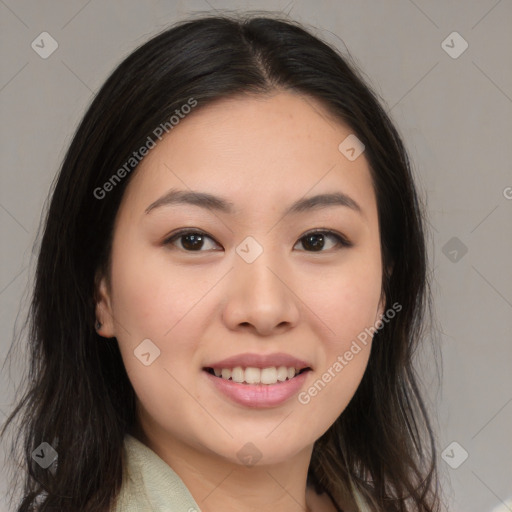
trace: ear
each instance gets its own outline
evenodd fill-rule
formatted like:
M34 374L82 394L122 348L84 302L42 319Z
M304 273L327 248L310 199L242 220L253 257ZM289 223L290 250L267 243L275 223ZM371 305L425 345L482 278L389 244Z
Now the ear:
M96 322L98 322L102 325L95 330L101 336L107 338L115 337L115 329L114 320L111 302L111 297L108 282L105 276L98 273L95 280L96 285L95 288L95 300L96 304L95 308L96 318Z

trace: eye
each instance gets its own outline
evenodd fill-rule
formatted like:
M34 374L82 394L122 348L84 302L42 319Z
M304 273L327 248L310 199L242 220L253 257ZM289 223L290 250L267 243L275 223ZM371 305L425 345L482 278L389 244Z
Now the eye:
M214 245L220 247L214 239L205 233L199 230L182 230L169 237L164 241L164 245L175 245L179 242L178 248L187 252L204 252L208 250L215 250ZM299 240L296 245L300 243L309 252L322 252L327 249L349 247L354 245L341 235L330 230L316 230L305 234ZM209 248L207 241L211 242Z
M302 243L303 247L305 247L308 252L322 252L325 247L326 240L335 240L334 244L327 243L327 249L347 247L354 245L341 235L330 230L315 230L317 231L312 231L302 236L297 243Z
M177 241L181 241L181 247L177 247L188 252L205 252L200 250L203 249L207 240L212 241L215 245L219 246L212 238L201 231L193 230L182 230L174 234L163 242L166 245L175 245ZM211 250L208 246L206 250Z

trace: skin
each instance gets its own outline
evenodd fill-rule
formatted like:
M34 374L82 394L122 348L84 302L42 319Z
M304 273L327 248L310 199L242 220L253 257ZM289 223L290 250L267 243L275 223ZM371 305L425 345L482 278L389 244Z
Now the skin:
M365 372L372 340L307 404L300 404L296 395L278 407L254 409L233 403L213 387L201 369L209 363L245 352L268 354L284 352L312 363L302 391L306 390L345 353L364 328L374 325L384 310L381 286L382 271L377 206L365 153L350 162L337 148L352 130L332 119L316 100L283 90L272 94L224 99L195 111L179 123L142 161L125 192L115 223L110 280L101 278L97 311L102 336L117 338L126 369L137 396L139 438L178 473L203 511L279 511L332 510L323 494L322 505L305 484L314 442L329 428L351 400ZM181 204L145 209L172 188L207 192L231 201L237 211L234 215ZM330 206L282 217L284 208L304 196L340 191L360 204L362 215L346 206ZM336 240L326 235L322 251L313 251L302 238L309 231L321 228L335 231L352 241L353 247L338 246ZM184 226L205 232L208 236L199 250L186 252L183 237L166 244L168 236ZM149 366L142 365L133 350L148 337L160 349L160 356ZM263 247L263 253L249 265L234 250L249 235ZM245 467L236 454L249 441L262 453L258 464ZM354 505L348 500L343 503L349 511Z

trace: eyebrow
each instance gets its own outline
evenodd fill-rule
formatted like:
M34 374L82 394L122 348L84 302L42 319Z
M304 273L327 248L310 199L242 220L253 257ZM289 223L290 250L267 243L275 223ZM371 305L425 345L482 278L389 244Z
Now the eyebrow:
M164 206L170 206L178 204L184 204L193 205L213 211L217 211L228 214L235 213L234 204L226 199L204 192L188 191L173 189L149 205L144 212L147 214L157 208ZM314 210L334 206L345 206L362 215L363 213L362 209L356 201L344 193L340 192L325 193L306 198L302 198L296 201L284 211L284 215L302 213L306 211Z

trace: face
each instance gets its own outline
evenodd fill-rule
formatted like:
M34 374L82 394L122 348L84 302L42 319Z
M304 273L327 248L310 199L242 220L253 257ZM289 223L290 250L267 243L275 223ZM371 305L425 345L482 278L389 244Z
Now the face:
M332 424L351 400L365 371L371 347L371 337L360 335L382 315L381 288L382 271L377 206L365 153L351 161L337 148L352 130L329 117L315 100L283 91L272 95L225 99L191 113L145 156L127 187L117 215L113 240L110 285L102 279L97 312L103 337L117 337L123 360L137 397L140 422L149 436L165 438L168 442L241 464L245 455L254 455L271 465L308 449ZM192 192L208 195L186 195Z

